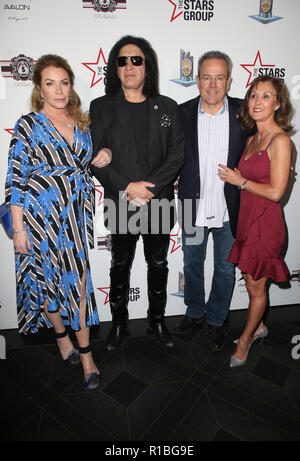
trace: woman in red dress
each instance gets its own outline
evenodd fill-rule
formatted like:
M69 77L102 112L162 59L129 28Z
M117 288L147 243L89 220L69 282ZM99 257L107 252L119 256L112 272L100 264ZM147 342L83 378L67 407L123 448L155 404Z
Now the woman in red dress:
M288 120L291 110L288 92L283 82L279 79L266 76L259 76L253 81L246 95L239 118L242 127L247 130L257 128L256 134L250 137L237 169L233 170L223 165L219 165L218 174L221 180L237 186L241 191L241 202L236 239L228 259L231 262L236 264L242 272L249 297L249 305L247 322L230 362L231 367L243 366L246 362L249 350L255 340L264 338L269 333L262 320L267 304L266 282L270 278L277 282L282 282L287 280L289 273L281 254L285 236L285 226L280 201L285 191L289 179L291 156L291 142L289 137L286 133L291 129Z

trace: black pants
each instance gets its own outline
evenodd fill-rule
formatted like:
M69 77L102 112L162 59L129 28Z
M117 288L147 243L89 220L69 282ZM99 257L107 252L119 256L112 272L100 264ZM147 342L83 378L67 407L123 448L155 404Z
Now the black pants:
M110 273L110 280L111 284L110 291L110 304L113 322L119 324L126 322L128 318L128 306L130 282L130 273L135 253L136 245L140 235L126 234L113 234L111 241L111 249L112 257ZM156 321L160 321L164 315L167 298L168 265L167 258L170 236L165 234L152 235L150 234L143 234L144 254L148 269L147 275L149 304L148 315L151 320Z

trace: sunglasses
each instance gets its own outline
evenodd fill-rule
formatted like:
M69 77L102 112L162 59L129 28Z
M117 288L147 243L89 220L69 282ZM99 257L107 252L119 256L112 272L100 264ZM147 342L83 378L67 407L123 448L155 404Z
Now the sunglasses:
M128 59L129 57L133 66L140 66L143 64L144 58L140 56L119 56L117 59L117 63L118 67L125 67L128 61Z

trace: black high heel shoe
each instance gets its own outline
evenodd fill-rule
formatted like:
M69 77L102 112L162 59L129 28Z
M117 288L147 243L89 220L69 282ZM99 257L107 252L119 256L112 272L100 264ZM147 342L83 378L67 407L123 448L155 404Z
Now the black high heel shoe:
M64 359L64 362L67 363L71 365L78 365L80 362L79 352L78 350L74 348L75 349L71 351L68 356L67 359ZM60 333L55 333L55 338L58 339L66 337L68 335L68 331L66 329L64 332Z
M91 372L93 373L88 373L84 378L84 385L85 389L90 390L94 390L98 388L100 386L101 380L100 374L99 374L95 372ZM79 353L82 354L86 354L90 352L91 350L90 345L88 346L83 348L79 347Z

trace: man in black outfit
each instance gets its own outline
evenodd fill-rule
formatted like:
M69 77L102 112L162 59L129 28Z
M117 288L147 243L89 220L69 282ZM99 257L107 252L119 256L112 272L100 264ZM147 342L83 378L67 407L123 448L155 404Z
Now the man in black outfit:
M137 241L142 234L145 258L148 268L148 296L149 300L148 319L149 326L163 345L173 348L173 342L164 320L164 315L167 297L168 264L167 260L170 232L175 223L174 190L173 185L184 162L184 138L181 126L176 102L158 93L158 69L156 53L145 39L125 35L116 43L110 52L107 69L106 95L92 101L90 108L92 137L95 153L103 146L108 147L112 150L112 162L103 169L93 168L93 173L104 188L106 225L112 233L111 248L112 256L110 274L110 303L113 325L107 339L107 348L111 350L117 347L128 332L127 328L130 273Z

